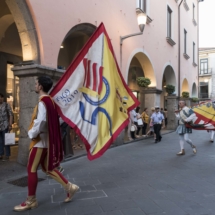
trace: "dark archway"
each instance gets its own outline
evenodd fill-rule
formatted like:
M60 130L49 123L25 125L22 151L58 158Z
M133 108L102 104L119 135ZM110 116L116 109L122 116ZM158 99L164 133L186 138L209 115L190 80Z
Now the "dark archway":
M182 92L189 92L190 94L189 85L187 79L185 78L182 83L181 94L182 96Z
M95 30L96 30L96 26L93 25L88 23L85 23L74 26L69 32L68 32L63 41L59 52L58 59L58 68L61 69L65 69L69 66L72 61L83 47Z
M163 74L162 85L162 91L163 91L161 95L161 101L160 103L162 108L167 108L167 98L166 100L167 93L165 87L166 89L166 85L171 85L175 86L175 91L176 92L172 93L177 95L177 85L175 73L171 65L167 65L164 70Z
M198 97L197 88L196 83L193 83L192 90L192 97Z

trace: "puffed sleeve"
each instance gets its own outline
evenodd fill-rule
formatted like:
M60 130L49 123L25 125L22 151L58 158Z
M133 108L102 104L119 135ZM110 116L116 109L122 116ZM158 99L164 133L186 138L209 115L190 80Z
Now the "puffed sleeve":
M179 119L180 119L180 117L179 113L175 113L176 118Z

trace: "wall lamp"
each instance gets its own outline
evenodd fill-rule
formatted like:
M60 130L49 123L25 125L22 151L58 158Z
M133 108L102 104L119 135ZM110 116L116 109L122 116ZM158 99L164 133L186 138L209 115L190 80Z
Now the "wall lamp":
M147 15L139 8L137 8L136 11L137 17L137 21L139 26L140 32L133 34L126 35L124 36L120 36L120 45L122 45L123 41L124 40L130 37L136 36L138 35L142 35L143 33L143 31L147 21Z
M122 69L122 45L124 40L130 37L136 36L138 35L142 35L147 21L147 16L140 8L136 8L137 21L140 31L141 32L136 33L123 36L120 36L120 69Z

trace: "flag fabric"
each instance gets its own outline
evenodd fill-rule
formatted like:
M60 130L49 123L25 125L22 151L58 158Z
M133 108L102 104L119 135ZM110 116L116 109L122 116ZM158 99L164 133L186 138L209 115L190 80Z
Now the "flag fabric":
M137 106L139 105L139 102L128 87L125 82L118 66L111 42L102 22L71 64L56 85L50 94L56 102L59 114L65 122L71 126L80 137L85 144L88 156L90 160L100 157L108 148L127 125L129 122L129 112Z
M215 130L215 101L209 101L207 102L203 102L197 105L192 107L192 109L196 115L196 118L194 119L192 124L188 124L188 127L190 127L194 129L201 130Z

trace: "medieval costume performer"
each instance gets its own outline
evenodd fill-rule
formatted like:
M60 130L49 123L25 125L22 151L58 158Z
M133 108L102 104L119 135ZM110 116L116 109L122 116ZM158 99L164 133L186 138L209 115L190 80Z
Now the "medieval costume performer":
M36 199L36 190L38 181L37 172L38 166L41 165L43 171L62 185L65 189L67 193L67 197L63 202L69 202L72 198L75 193L79 188L78 186L71 183L59 172L57 168L60 164L63 158L63 152L61 136L60 131L59 119L58 114L56 109L56 105L52 99L47 93L51 89L53 82L49 77L45 76L40 76L36 81L35 87L35 91L39 94L39 103L35 108L32 117L31 123L29 128L28 135L31 140L29 157L27 169L28 173L28 196L26 201L19 205L14 207L14 211L23 211L37 207L38 203Z
M185 155L184 142L188 143L191 147L193 149L193 153L196 154L197 152L196 147L189 138L189 134L192 133L192 129L186 126L186 124L192 122L195 118L196 116L192 109L188 108L185 103L184 101L179 101L179 105L181 109L180 111L175 111L176 118L179 120L179 124L176 131L179 135L180 141L179 141L181 149L181 151L176 155Z

